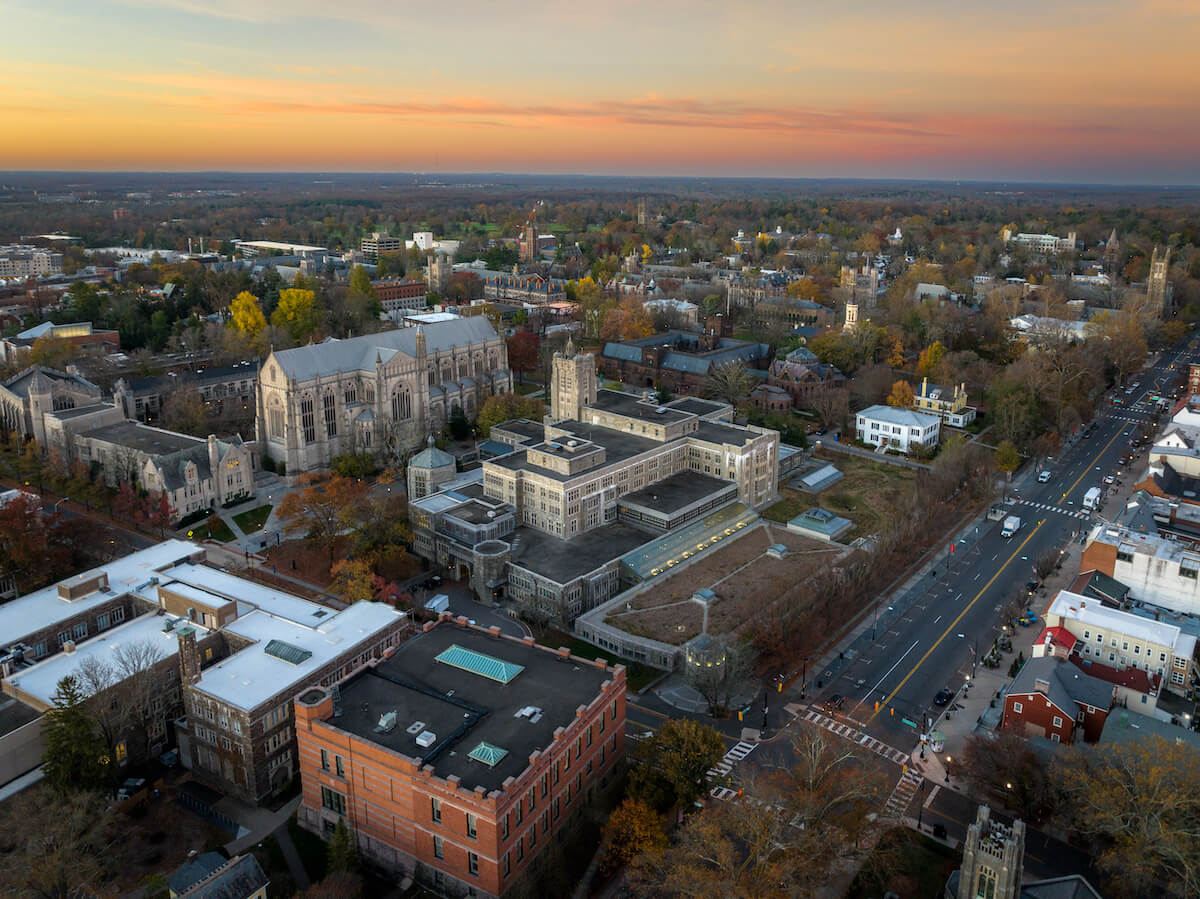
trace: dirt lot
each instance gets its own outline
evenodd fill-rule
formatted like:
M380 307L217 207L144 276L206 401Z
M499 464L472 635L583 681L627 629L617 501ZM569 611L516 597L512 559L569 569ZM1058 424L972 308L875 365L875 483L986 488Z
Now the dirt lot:
M702 556L671 576L655 579L654 585L631 601L632 609L613 611L605 621L630 633L680 645L702 631L703 615L702 607L689 599L698 590L710 586L720 599L710 606L708 633L729 633L747 621L755 609L772 600L819 569L829 565L843 548L794 535L779 527L764 523L747 530L741 537ZM766 548L773 543L784 543L792 554L784 559L775 559L765 555Z
M916 472L910 469L842 453L823 451L817 453L817 458L833 463L845 477L817 496L780 486L783 499L763 512L763 517L784 523L809 508L818 505L854 522L856 528L842 537L842 541L872 534L878 530L883 517L898 495L907 489L916 476Z

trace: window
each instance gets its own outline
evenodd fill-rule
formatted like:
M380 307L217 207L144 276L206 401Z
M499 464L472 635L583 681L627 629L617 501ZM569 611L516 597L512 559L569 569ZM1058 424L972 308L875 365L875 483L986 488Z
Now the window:
M502 859L502 874L505 878L510 874L511 866L511 853L506 852Z
M549 818L549 814L547 810L543 810L541 817L542 830L543 834L548 834Z
M509 815L506 813L501 820L501 840L507 840L509 833Z
M315 442L316 437L314 411L313 401L311 397L305 397L300 401L302 435L305 443L311 443Z
M1091 638L1090 630L1085 630L1084 633L1084 639L1086 640L1090 640Z
M468 869L470 874L478 876L478 855L474 852L468 852Z
M72 638L70 632L65 631L58 634L58 642L61 647L63 645L67 642Z
M554 799L553 812L553 817L554 821L558 821L560 814L560 809L559 798L557 795Z
M323 398L323 408L326 431L328 437L336 436L337 432L336 413L336 399L333 393L326 393Z
M557 759L555 762L553 776L553 783L556 787L558 785L560 776L560 769L559 762ZM569 753L568 755L568 765L569 763Z
M97 630L105 630L109 625L109 617L107 614L103 614L97 617Z
M321 749L320 752L322 770L326 771L330 770L328 754L325 749Z
M518 837L516 848L516 859L519 863L523 858L523 837Z
M611 720L615 721L617 716L617 701L613 700L611 704L610 711L610 716Z
M86 622L81 622L74 627L73 633L76 640L78 640L86 638L88 631Z
M335 760L336 772L337 776L341 777L345 776L344 772L343 759L339 756L335 756Z
M475 839L477 836L477 823L476 816L470 813L466 814L466 820L467 834L468 838Z
M440 823L442 820L441 803L439 799L435 798L431 798L431 815L433 823Z
M535 809L535 788L530 788L528 795L528 810L531 812Z
M523 821L523 816L524 812L522 804L519 800L515 807L515 825L520 825Z
M587 740L587 746L590 748L592 744L592 728L593 727L589 726L586 734ZM579 750L577 748L577 755Z
M1135 644L1134 649L1134 654L1139 656L1140 652L1140 645Z
M531 849L535 846L536 842L537 827L535 823L529 830L529 842Z
M399 421L406 420L412 417L412 409L411 394L405 389L400 389L392 395L391 403L393 419Z
M116 608L111 611L111 621L115 624L121 622L125 618L124 608Z
M436 835L433 838L433 845L434 857L438 859L444 859L444 853L443 838Z
M128 757L126 741L121 741L115 745L115 753L116 761L120 764L124 764Z
M279 407L275 406L268 411L268 426L269 436L274 439L283 439L283 412Z
M321 789L322 801L323 807L340 815L345 815L345 796L322 785Z
M1013 709L1015 713L1022 713L1023 709L1022 703L1014 701L1013 705Z
M1063 719L1059 716L1053 716L1053 726L1056 728L1062 727Z
M351 384L345 388L344 395L344 400L345 404L349 405L356 402L356 389L355 385Z

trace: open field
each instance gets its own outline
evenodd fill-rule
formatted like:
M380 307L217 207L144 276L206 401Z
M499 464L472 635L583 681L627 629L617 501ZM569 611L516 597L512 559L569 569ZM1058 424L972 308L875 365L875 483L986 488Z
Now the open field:
M877 532L889 508L893 506L898 496L907 489L916 477L914 470L848 454L817 451L816 457L834 464L845 476L817 497L782 486L779 493L784 498L762 512L764 518L784 523L809 508L818 505L854 522L856 528L841 539L844 540Z
M742 536L702 555L671 575L654 579L651 587L632 599L628 607L611 612L605 622L633 634L679 645L702 632L703 611L700 605L689 600L696 591L706 587L713 589L719 599L709 607L708 633L730 633L748 621L757 608L774 600L818 570L829 565L844 548L794 535L781 528L762 523L747 529ZM782 560L765 555L768 546L777 543L787 546L790 554Z
M233 516L234 520L243 533L248 534L261 530L270 515L272 507L269 503Z

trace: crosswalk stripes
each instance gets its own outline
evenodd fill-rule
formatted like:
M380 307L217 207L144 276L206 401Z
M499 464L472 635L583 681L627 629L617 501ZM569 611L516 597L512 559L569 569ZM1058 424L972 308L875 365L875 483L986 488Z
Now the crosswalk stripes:
M713 779L726 778L730 775L736 762L743 760L753 751L757 748L757 744L740 741L727 751L721 762L720 762L707 772L708 777ZM738 791L720 786L715 786L710 789L710 795L719 800L728 800L738 795Z
M898 750L878 740L863 732L836 720L829 718L810 709L803 716L804 720L822 727L881 756L898 765L904 765L909 759L909 755Z
M1021 505L1039 509L1045 511L1051 511L1081 520L1090 518L1090 513L1081 511L1067 509L1059 506L1028 500L1015 500L1016 505Z
M885 805L885 815L894 818L901 817L917 792L924 777L913 768L908 768L903 774Z

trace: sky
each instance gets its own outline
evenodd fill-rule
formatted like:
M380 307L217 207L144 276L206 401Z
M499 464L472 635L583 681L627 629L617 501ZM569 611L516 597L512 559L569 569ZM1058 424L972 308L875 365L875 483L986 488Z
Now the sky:
M1200 184L1200 0L907 0L762 0L752 3L669 0L609 0L601 3L477 0L412 4L350 0L0 0L0 170L505 172L709 176L911 178L1152 184Z

